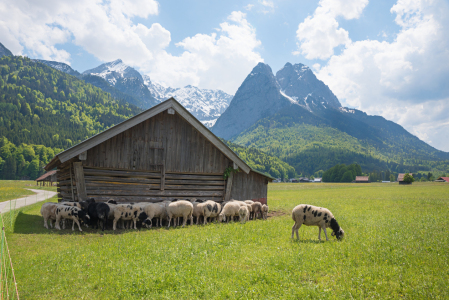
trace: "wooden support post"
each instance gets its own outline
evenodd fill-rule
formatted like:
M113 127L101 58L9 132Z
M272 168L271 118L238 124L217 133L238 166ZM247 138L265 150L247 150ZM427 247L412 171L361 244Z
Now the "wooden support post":
M231 172L228 177L227 179L226 190L225 197L225 201L229 201L230 199L232 187L233 179L233 172Z
M69 170L70 174L71 190L72 201L74 202L73 186L72 171L72 167L70 164L70 172Z
M161 177L160 190L163 191L164 191L165 187L165 165L162 165L161 170Z
M75 178L77 185L76 184L78 199L78 201L83 201L87 199L86 187L85 183L84 174L82 163L83 162L74 162L73 164L74 168Z

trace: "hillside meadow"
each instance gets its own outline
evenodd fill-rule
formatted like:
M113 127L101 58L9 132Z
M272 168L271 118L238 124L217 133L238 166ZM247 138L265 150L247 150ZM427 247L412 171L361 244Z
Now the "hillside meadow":
M259 220L246 223L212 224L183 228L130 230L97 232L87 229L82 232L67 230L45 230L39 212L41 204L29 206L18 213L13 230L7 236L21 298L26 299L279 299L315 298L326 299L372 298L449 299L449 185L441 183L415 183L409 187L396 184L322 184L270 184L268 198L271 211L268 221ZM339 241L329 235L330 241L318 241L318 228L304 226L299 229L300 241L290 239L293 222L290 215L291 209L301 202L329 208L345 231L345 240Z

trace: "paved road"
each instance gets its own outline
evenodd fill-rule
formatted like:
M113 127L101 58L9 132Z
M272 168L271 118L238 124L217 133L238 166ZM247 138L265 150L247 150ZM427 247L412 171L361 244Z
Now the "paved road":
M0 203L0 213L4 213L10 211L10 209L18 208L36 203L50 198L56 195L57 193L55 192L43 190L27 189L37 194L33 195L30 195L25 197L7 201Z

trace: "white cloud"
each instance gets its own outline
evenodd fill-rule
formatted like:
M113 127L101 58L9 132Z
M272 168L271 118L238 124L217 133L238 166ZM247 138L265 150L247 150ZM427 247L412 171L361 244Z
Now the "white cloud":
M292 53L295 55L302 54L308 59L326 59L333 55L336 46L349 44L351 41L347 31L340 27L336 19L339 15L347 19L355 19L359 18L364 8L368 4L368 0L321 0L318 7L312 16L308 16L303 22L299 24L297 32L298 46L299 50Z
M245 9L250 11L250 9L251 11L254 6L253 4L249 4L244 7Z
M170 86L177 87L191 84L206 88L219 88L233 94L245 77L258 62L263 61L261 57L255 50L261 43L256 37L255 28L247 21L244 13L236 11L231 13L226 22L221 23L217 33L205 34L200 33L184 39L176 45L185 51L179 56L173 56L165 50L171 41L171 33L160 24L155 23L148 27L141 23L134 24L133 18L146 18L159 13L159 4L154 0L139 0L135 1L115 0L108 1L92 0L71 1L65 0L34 1L30 0L7 0L0 3L0 40L15 54L23 54L26 49L33 57L70 63L70 54L64 50L58 49L58 45L72 42L103 61L110 61L120 58L126 63L148 74L153 78Z
M257 38L255 29L246 19L246 14L236 11L228 17L228 22L221 23L219 33L201 34L186 38L175 45L186 50L179 56L174 56L164 51L158 52L154 60L143 66L142 70L148 72L150 77L170 86L182 86L190 84L205 88L218 88L233 94L247 75L256 64L264 59L254 50L262 44Z
M371 40L351 41L347 42L341 54L331 56L328 62L317 71L317 77L324 81L345 105L358 108L372 114L381 115L402 125L409 131L437 148L449 151L449 140L446 133L449 129L449 97L449 86L447 78L449 78L449 40L447 36L449 29L449 5L443 0L426 1L414 0L400 0L390 9L396 16L395 21L401 28L393 42Z
M271 1L264 0L260 2L263 6L270 8L274 8L274 3Z

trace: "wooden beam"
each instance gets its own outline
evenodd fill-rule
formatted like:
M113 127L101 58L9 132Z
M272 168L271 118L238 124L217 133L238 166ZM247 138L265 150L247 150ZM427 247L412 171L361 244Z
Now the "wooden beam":
M163 191L164 191L165 187L165 177L166 179L165 171L165 167L166 166L162 165L161 174L161 179L160 190Z
M82 161L87 159L87 151L85 151L80 154L79 155L79 160L83 160Z
M70 168L69 170L70 174L70 178L71 190L72 201L74 201L73 186L72 171L72 167L70 164Z
M233 172L231 172L228 177L227 180L225 196L225 201L229 201L230 199L232 187L233 179Z
M84 173L83 169L82 162L74 162L73 164L75 176L76 183L77 193L79 200L79 201L83 201L87 199L86 187L85 184Z
M112 189L97 189L93 188L89 190L89 195L100 195L123 196L145 196L149 197L154 196L162 196L185 197L223 197L223 191L202 191L194 190L196 191L174 190L166 190L162 191L158 190L142 190Z

